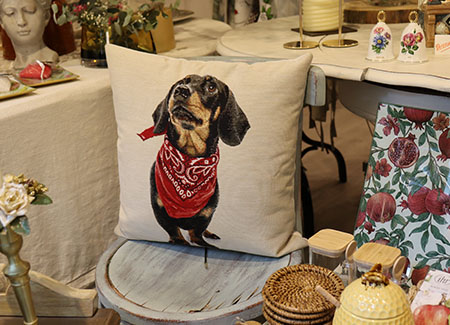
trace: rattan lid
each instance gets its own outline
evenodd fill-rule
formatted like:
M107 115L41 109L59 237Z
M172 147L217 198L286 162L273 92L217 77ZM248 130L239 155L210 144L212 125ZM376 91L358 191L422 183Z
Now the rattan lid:
M314 289L317 285L321 286L337 299L339 300L340 295L344 289L344 285L341 279L332 271L316 265L300 264L302 265L294 265L285 267L272 274L267 281L262 291L262 295L265 303L269 304L273 309L277 308L283 311L298 314L322 314L334 310L334 306L329 302L319 293Z

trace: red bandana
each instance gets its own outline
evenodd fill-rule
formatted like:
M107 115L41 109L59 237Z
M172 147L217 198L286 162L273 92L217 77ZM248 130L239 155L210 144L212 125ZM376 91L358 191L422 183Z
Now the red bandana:
M193 216L205 207L210 198L214 194L217 181L217 166L220 159L218 147L215 153L206 158L189 157L173 147L166 136L163 144L158 153L155 166L155 177L157 190L160 198L169 216L175 218L188 218ZM144 140L155 135L148 136L141 133L139 136Z

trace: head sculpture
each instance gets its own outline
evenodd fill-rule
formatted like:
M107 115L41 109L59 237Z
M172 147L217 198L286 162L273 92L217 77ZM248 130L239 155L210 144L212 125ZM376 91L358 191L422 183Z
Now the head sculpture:
M51 17L50 10L51 0L0 0L0 24L10 38L16 53L16 59L13 64L14 68L19 69L23 68L27 65L37 60L56 63L58 62L58 57L57 53L47 47L43 41L43 36L46 25Z

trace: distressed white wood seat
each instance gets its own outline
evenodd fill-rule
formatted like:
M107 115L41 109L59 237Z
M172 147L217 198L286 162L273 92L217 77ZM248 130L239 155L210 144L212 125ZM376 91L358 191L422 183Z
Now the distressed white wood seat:
M273 258L213 249L208 249L206 269L204 259L205 249L200 247L191 247L162 243L117 239L102 256L97 266L96 275L96 283L100 303L105 307L115 309L120 315L123 322L134 324L233 324L237 317L248 320L262 315L262 300L261 291L267 278L280 268L302 262L302 252L295 252L279 258ZM322 106L325 102L325 76L320 68L312 67L309 73L304 103L314 106ZM300 209L300 189L296 196L297 228L301 232L302 224ZM300 188L299 184L301 164L299 145L296 164L296 188ZM249 59L253 62L261 60Z

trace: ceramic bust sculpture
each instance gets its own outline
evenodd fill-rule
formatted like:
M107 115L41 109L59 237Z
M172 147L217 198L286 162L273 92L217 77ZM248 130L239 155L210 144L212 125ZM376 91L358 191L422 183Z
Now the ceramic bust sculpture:
M48 22L51 17L50 12L50 8L51 0L0 0L0 24L11 40L16 54L16 58L13 64L14 69L21 69L36 60L57 63L59 60L58 54L46 46L43 40L43 33Z

